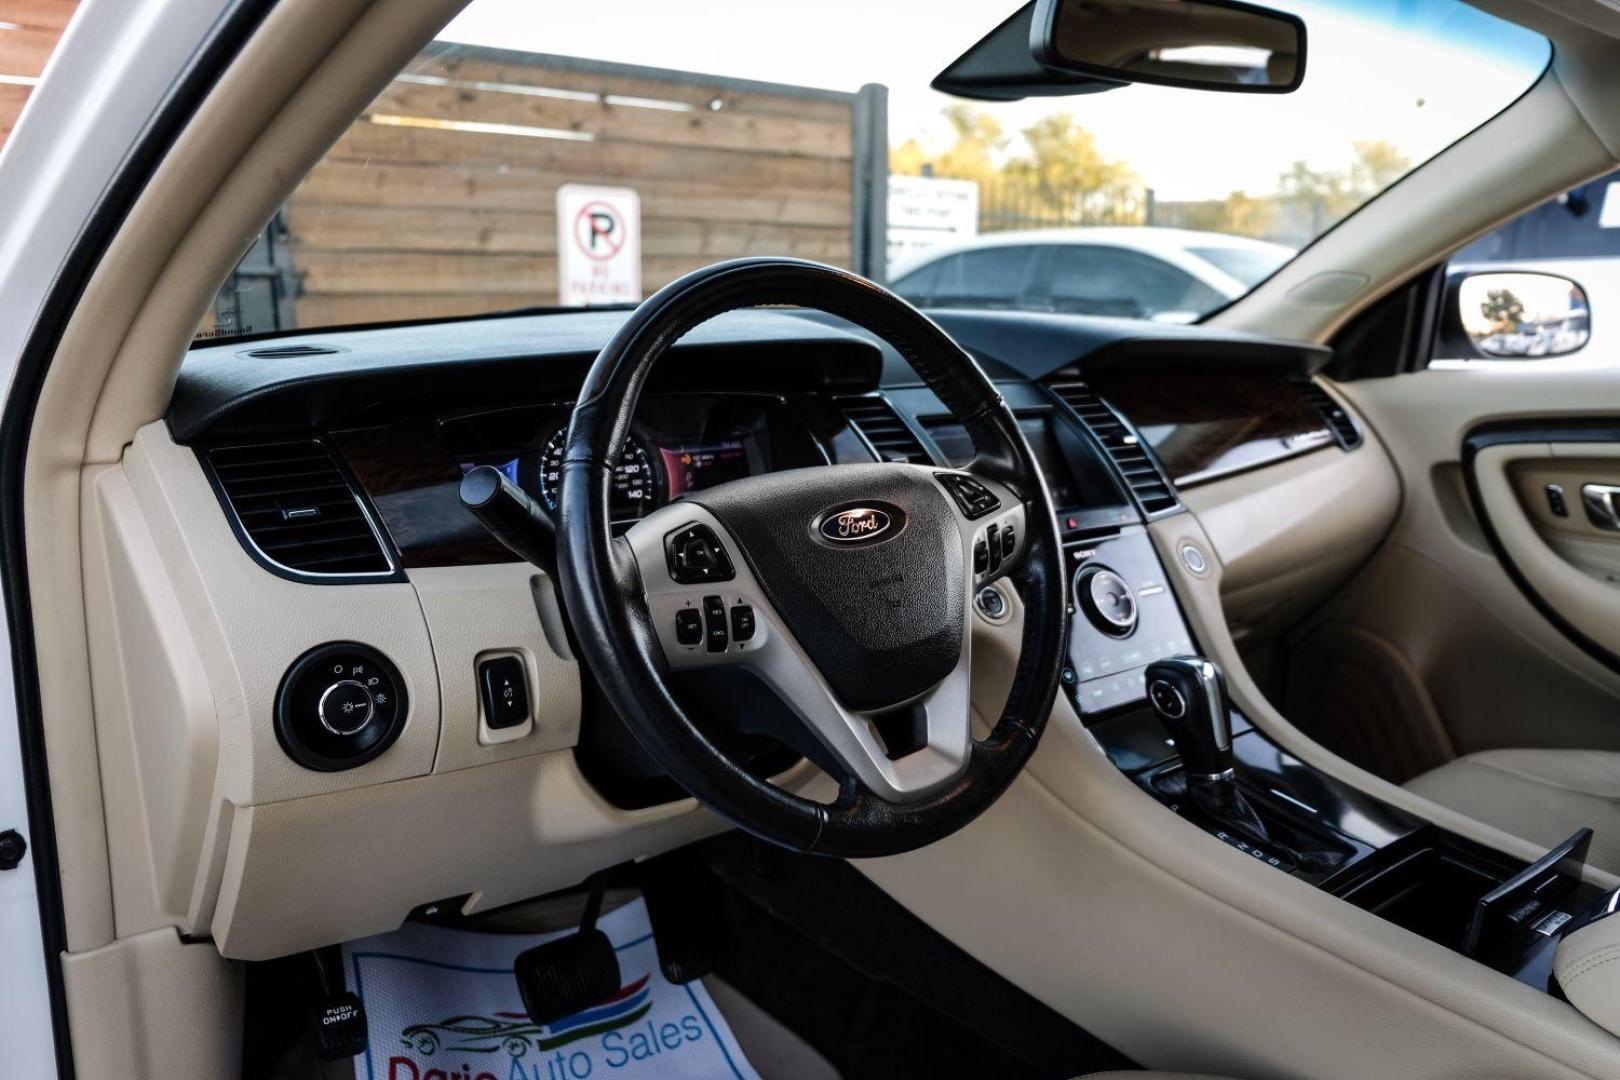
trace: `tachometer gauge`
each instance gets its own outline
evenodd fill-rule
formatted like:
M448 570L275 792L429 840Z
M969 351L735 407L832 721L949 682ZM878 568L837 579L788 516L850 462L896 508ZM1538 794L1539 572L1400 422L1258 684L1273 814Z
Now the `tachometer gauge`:
M635 439L631 438L625 443L613 473L610 509L614 521L636 521L655 507L657 482L650 456ZM564 428L552 435L542 450L539 469L539 488L544 504L553 513L557 511L561 477L561 466L568 430Z

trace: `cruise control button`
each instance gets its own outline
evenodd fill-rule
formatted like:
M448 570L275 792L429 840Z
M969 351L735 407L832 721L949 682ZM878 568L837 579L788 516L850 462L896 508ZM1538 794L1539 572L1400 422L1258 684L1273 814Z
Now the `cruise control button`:
M724 602L720 596L704 596L703 601L703 612L706 631L706 649L712 653L724 652L728 646L727 614Z
M1016 546L1016 536L1013 525L1007 524L1002 527L1001 538L1002 558L1008 558L1014 553Z
M755 630L755 613L751 606L739 604L731 607L731 632L733 639L739 642L746 642L754 636Z
M696 608L689 608L678 611L676 615L676 639L679 644L688 646L697 645L703 641L704 633L701 614Z
M986 542L988 555L989 569L994 570L999 567L1002 557L1002 551L999 528L996 524L990 524L986 531Z

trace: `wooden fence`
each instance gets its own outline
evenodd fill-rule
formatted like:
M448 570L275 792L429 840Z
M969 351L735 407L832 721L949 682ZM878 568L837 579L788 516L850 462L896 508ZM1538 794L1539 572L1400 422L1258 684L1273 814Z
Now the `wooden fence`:
M0 0L0 146L8 138L31 91L33 80L38 78L79 0Z
M452 315L557 302L556 192L566 182L633 187L641 204L643 290L649 293L683 273L722 258L752 254L789 254L847 266L865 265L856 250L874 228L881 249L885 161L882 88L840 93L547 56L437 43L383 92L296 189L267 242L260 244L215 314L222 333Z

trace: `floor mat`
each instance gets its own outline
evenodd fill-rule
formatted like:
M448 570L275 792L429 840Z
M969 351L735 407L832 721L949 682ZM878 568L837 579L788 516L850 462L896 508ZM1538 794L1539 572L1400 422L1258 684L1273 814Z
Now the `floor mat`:
M616 948L623 984L619 993L606 1002L545 1026L531 1023L522 1007L513 973L513 960L521 951L562 934L492 934L410 924L396 932L349 943L343 947L347 982L367 1008L370 1039L368 1054L356 1062L356 1080L586 1080L590 1078L729 1078L759 1080L700 980L680 987L662 978L646 908L640 899L603 916L598 924Z

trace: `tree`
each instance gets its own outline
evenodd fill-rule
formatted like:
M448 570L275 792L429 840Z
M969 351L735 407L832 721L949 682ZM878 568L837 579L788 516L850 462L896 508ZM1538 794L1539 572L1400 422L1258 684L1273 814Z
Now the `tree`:
M1359 196L1358 205L1392 184L1410 170L1410 159L1392 144L1381 140L1362 140L1352 143L1354 158L1351 168L1351 189Z
M930 175L952 178L977 180L982 184L998 173L998 159L1010 141L995 118L967 104L953 104L942 111L954 134L954 143L941 153L930 155L917 139L910 139L891 151L890 171L903 175Z
M1486 299L1480 303L1480 311L1489 324L1493 333L1502 333L1515 331L1525 320L1525 304L1515 293L1508 289L1489 289L1486 294Z
M1095 136L1066 112L1046 116L1020 131L1029 153L1009 161L1002 172L1010 178L1018 178L1031 185L1044 210L1066 223L1139 222L1142 209L1137 200L1139 187L1135 173L1125 163L1105 157L1097 145Z

